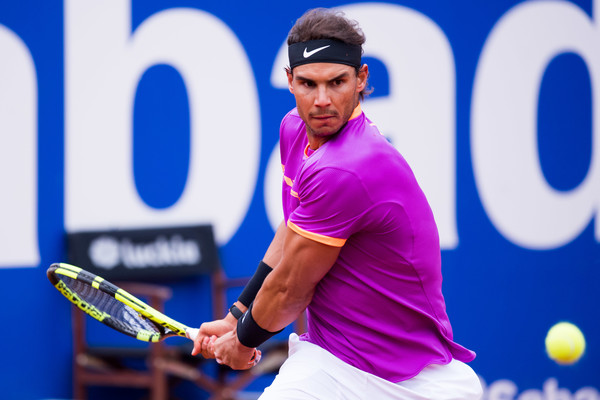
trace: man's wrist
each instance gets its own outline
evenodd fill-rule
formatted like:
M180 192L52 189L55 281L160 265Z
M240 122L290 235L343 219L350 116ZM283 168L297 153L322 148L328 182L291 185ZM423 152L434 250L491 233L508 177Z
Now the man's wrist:
M235 304L233 304L229 309L229 311L233 317L237 320L239 320L241 316L242 316L244 312Z
M239 318L235 317L237 316L232 313L232 308L235 306L241 313L242 316L245 311L247 311L247 307L238 301L236 301L229 309L225 319L227 321L231 324L235 326L236 326Z
M251 304L249 308L238 321L236 331L238 340L244 347L255 348L276 334L282 331L283 329L276 332L267 331L257 324L252 315L252 310L253 304Z

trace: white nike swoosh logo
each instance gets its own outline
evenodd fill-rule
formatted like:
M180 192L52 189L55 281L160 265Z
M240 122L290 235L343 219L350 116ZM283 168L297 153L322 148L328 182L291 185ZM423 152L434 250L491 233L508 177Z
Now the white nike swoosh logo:
M314 54L326 48L330 47L330 45L326 45L326 46L321 47L313 50L309 52L306 47L303 54L304 58L308 58Z

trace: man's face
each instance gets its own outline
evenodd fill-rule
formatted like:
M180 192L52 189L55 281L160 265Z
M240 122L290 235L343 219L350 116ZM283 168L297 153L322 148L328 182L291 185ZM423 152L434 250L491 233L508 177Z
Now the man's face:
M300 116L306 124L308 134L324 138L336 133L349 119L359 100L359 93L365 88L368 72L365 64L357 74L353 67L346 65L334 63L312 63L295 67L292 74L288 74L288 84L290 92L294 94L298 111Z

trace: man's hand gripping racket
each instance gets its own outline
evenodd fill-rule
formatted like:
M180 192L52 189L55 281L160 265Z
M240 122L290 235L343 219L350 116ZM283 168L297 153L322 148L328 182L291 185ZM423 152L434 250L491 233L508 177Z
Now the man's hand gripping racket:
M141 341L154 342L161 341L168 337L177 336L185 337L193 340L198 336L199 329L191 328L168 317L119 287L94 274L75 266L63 263L54 263L47 269L47 276L51 283L69 300L81 310L106 325L118 331ZM255 350L251 359L248 363L249 367L255 365L260 359L260 351Z

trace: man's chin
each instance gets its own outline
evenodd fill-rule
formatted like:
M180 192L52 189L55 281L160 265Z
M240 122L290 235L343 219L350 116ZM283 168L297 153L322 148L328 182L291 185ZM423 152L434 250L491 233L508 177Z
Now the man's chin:
M338 132L340 128L338 127L321 127L317 129L311 129L312 133L312 134L318 137L327 137L333 135Z

